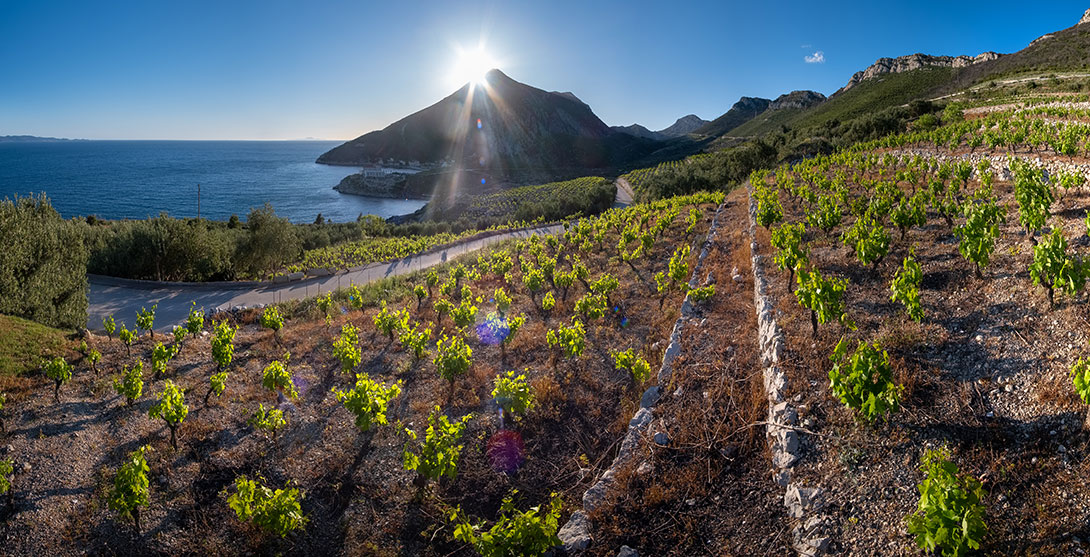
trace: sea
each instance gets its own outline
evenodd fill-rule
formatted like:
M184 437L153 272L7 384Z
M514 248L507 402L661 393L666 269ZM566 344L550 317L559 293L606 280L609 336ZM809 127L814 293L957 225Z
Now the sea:
M140 219L165 213L175 217L197 217L199 184L201 218L225 221L233 214L244 220L251 209L269 203L278 215L297 223L314 222L319 213L327 221L341 222L354 221L361 213L387 217L410 213L425 205L422 200L372 198L342 194L331 189L344 177L360 168L315 164L317 157L342 142L336 141L125 141L81 140L49 142L0 142L0 199L45 192L54 208L65 218L92 216L104 219Z

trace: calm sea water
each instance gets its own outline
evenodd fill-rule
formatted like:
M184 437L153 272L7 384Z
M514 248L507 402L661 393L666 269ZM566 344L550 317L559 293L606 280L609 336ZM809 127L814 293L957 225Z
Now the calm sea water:
M319 155L340 143L328 141L73 141L50 143L0 143L0 199L45 192L53 205L65 217L93 215L106 219L143 218L164 212L176 217L192 217L197 215L197 183L201 185L201 217L225 221L233 213L244 219L251 208L270 203L278 214L296 222L312 222L320 212L327 220L343 222L356 219L360 213L386 217L413 212L425 203L418 200L390 200L340 194L332 189L344 176L356 172L358 168L320 165L313 162Z

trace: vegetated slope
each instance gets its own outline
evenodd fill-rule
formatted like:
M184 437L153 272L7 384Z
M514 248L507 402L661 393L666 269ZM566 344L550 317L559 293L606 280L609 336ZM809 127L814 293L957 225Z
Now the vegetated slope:
M696 129L692 133L702 135L716 137L723 135L752 119L766 110L772 102L770 99L743 96L725 113L714 120Z
M611 126L612 130L637 137L658 140L663 139L663 136L657 132L654 132L639 124L634 124L627 126Z
M787 108L765 113L734 129L729 135L736 136L758 136L777 131L784 126L793 129L804 129L821 125L833 121L845 121L896 106L902 105L914 100L931 96L947 84L956 70L949 68L921 68L910 72L890 74L866 80L851 88L807 109Z
M842 122L854 118L904 104L914 100L932 98L957 92L976 84L1003 77L1022 74L1074 70L1090 70L1090 24L1080 24L1042 37L1020 51L959 68L935 66L926 67L899 73L883 73L860 81L852 87L839 91L824 102L808 107L794 107L775 110L775 103L768 110L731 129L726 135L737 137L755 137L786 128L800 130L822 125L835 120Z
M575 168L590 169L614 166L648 154L657 148L659 142L614 131L601 121L586 104L569 94L552 93L517 82L498 70L487 73L484 84L477 86L468 84L453 94L433 105L398 121L382 130L371 132L335 148L319 157L318 162L330 164L358 164L384 159L437 163L448 160L453 167L478 170L499 178L535 171L561 171Z
M1086 257L1087 177L1090 173L1086 104L1048 100L1039 105L972 109L967 120L878 140L831 156L813 158L754 179L754 196L771 217L756 239L757 252L769 261L786 262L791 252L803 254L797 270L770 271L778 319L787 337L782 359L801 427L800 458L793 477L798 483L820 489L821 508L830 552L852 555L905 554L916 550L905 517L956 494L952 488L933 482L928 501L919 496L925 450L947 446L952 464L980 488L979 512L988 530L971 536L985 554L1073 555L1084 552L1083 529L1089 515L1084 465L1088 448L1081 376L1071 377L1086 352L1087 289L1078 263ZM882 391L875 360L841 360L836 379L847 385L837 394L830 357L843 337L850 357L860 342L876 343L895 383ZM844 292L835 304L825 289L818 303L805 301L816 285L802 275L844 280ZM864 426L890 387L901 409ZM936 553L950 554L960 538L961 516L946 524L953 532ZM800 228L795 247L780 234L788 224ZM806 302L822 316L820 324L800 302ZM840 320L836 308L840 304L850 319ZM940 526L935 521L927 533L933 537ZM875 397L856 398L864 388Z
M25 319L0 314L0 376L10 376L22 374L39 367L42 358L49 354L60 355L63 351L66 341L64 332Z
M600 177L584 177L572 180L519 187L481 196L476 196L451 210L449 218L466 218L471 219L529 221L540 218L546 220L558 219L581 213L585 217L610 208L616 196L616 188L611 181Z
M0 527L10 555L68 554L75 546L100 554L188 553L469 555L464 543L453 540L448 511L455 506L475 520L495 521L503 499L517 489L514 504L520 510L548 502L556 492L562 499L561 524L616 452L616 443L637 407L649 374L616 368L614 353L629 351L645 362L659 362L683 297L679 282L667 278L665 291L656 292L653 277L684 263L690 269L722 195L706 195L617 210L574 224L565 235L528 240L440 269L433 283L424 274L335 294L326 311L313 302L281 306L288 321L278 332L262 328L260 311L213 315L184 340L142 336L129 349L115 339L90 335L88 342L103 353L98 376L80 361L55 403L50 381L32 376L8 397L11 455L16 466L14 509ZM285 540L238 520L226 499L243 474L274 488L288 486L302 490L301 511L310 522ZM417 473L404 468L404 448L418 451L435 406L453 422L468 422L457 443L456 471L441 481L414 481ZM151 444L148 506L142 510L143 535L105 505L118 466L132 450ZM331 389L352 388L360 373L387 385L400 384L400 394L387 407L389 422L362 433ZM156 341L180 350L163 371L143 375L144 391L130 405L112 389L110 373L153 356ZM149 410L168 379L183 387L189 410L178 430L178 449L171 449L163 422L149 418ZM223 394L206 396L217 364L210 355L210 330L220 321L239 326ZM533 394L532 407L500 417L493 389L498 375L516 369ZM448 379L439 376L438 339L460 337L470 346L468 368ZM271 440L249 420L260 405L284 411L287 422ZM273 361L284 362L292 385L276 388L262 376ZM425 294L418 301L409 290L415 282ZM358 336L344 332L342 325L359 328ZM419 341L425 350L422 358L412 352ZM454 303L455 310L442 310L441 301ZM376 325L393 323L389 334ZM622 241L622 230L637 237Z
M1070 70L1090 70L1090 24L1083 23L1042 37L1020 51L1006 55L996 60L985 62L959 70L948 83L937 91L944 94L955 92L970 86L1003 77L1034 72L1048 72Z

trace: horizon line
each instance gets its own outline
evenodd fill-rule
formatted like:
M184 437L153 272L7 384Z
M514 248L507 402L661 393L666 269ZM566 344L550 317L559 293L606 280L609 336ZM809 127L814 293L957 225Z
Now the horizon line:
M42 142L53 141L245 141L249 142L258 141L265 141L269 142L284 141L350 141L353 139L327 138L279 138L275 139L261 138L260 139L254 138L81 138L46 136L42 136L31 134L3 134L0 138L9 137L25 137L40 138Z

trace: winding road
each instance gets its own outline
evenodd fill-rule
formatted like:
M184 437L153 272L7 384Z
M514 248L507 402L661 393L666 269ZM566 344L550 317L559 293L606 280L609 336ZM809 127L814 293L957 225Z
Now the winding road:
M210 311L231 309L235 307L263 305L294 299L302 299L354 284L361 285L381 279L406 274L441 264L458 256L472 252L504 240L529 237L534 234L551 234L563 230L562 225L555 224L501 233L486 237L465 240L437 249L395 260L371 264L345 272L287 283L220 282L216 283L178 283L131 280L89 275L89 287L88 328L101 331L104 317L113 315L119 324L123 322L130 327L134 327L137 312L156 303L156 331L168 331L175 325L184 323L192 304Z
M361 285L385 278L407 274L441 264L451 259L508 239L526 238L534 234L553 234L563 230L562 225L555 224L504 232L489 236L469 239L400 259L372 264L327 276L286 283L251 282L181 283L130 280L89 274L88 313L87 328L101 332L103 319L112 314L118 322L134 328L137 311L156 305L156 331L167 331L184 322L193 304L208 311L226 310L237 307L249 307L311 297L353 284ZM633 201L633 191L624 178L616 181L617 189L614 207L629 206Z

